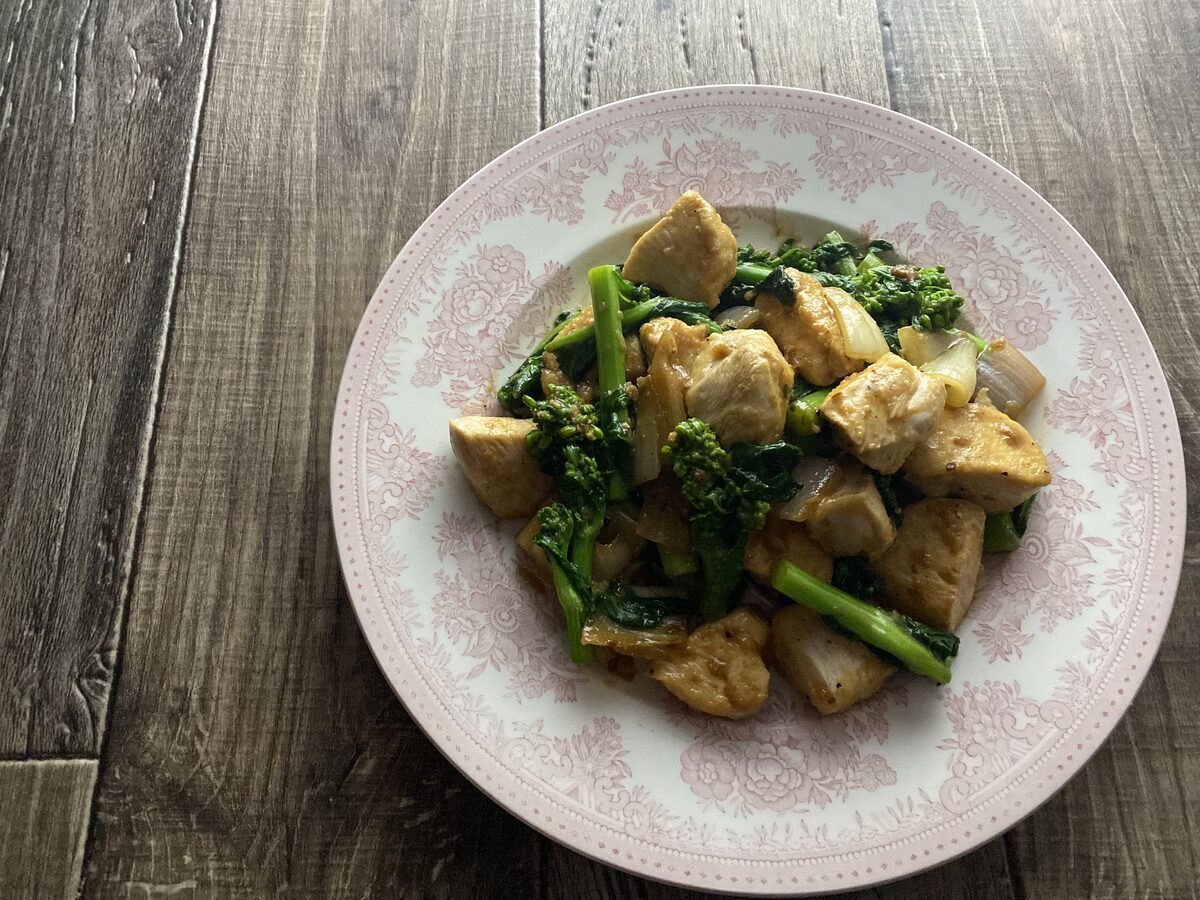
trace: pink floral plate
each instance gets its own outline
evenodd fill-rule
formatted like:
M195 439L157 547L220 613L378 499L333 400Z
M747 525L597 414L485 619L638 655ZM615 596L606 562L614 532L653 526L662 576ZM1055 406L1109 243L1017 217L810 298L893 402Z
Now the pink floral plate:
M386 274L362 319L342 379L333 433L332 500L342 568L362 629L393 688L432 741L479 788L536 829L586 855L654 879L710 890L759 894L822 893L894 880L962 854L1011 826L1062 786L1100 745L1130 702L1152 661L1174 600L1183 550L1185 485L1179 432L1164 376L1146 335L1115 279L1076 231L1034 191L996 163L944 133L883 108L830 95L773 87L724 86L657 93L595 109L535 135L485 167L448 198L415 233ZM741 240L767 245L788 233L812 240L830 225L891 240L910 260L943 262L970 303L969 317L983 334L1005 334L1046 373L1049 388L1025 421L1048 453L1055 480L1035 504L1030 531L1017 553L989 558L948 687L901 675L870 701L841 716L821 718L779 677L758 717L737 723L691 714L652 680L624 682L599 669L576 669L566 657L557 604L518 576L512 539L520 523L498 522L477 502L450 456L447 419L494 408L494 384L524 356L557 309L585 301L587 266L623 258L633 238L682 192L693 187L719 207Z

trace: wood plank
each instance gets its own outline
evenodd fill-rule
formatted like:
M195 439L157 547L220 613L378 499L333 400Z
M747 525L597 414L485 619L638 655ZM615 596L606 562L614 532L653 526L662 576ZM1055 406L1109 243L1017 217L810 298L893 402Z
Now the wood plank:
M1186 448L1200 442L1200 386L1194 308L1200 287L1191 240L1200 225L1200 134L1195 127L1195 111L1200 105L1200 6L1157 0L1116 0L1101 4L1072 0L1047 4L1024 0L1003 5L932 0L919 5L887 0L881 3L892 58L896 107L956 134L1015 170L1067 216L1107 262L1129 294L1153 340L1170 380ZM1200 652L1200 556L1189 550L1175 610L1159 658L1127 716L1097 756L1067 788L1009 835L1025 897L1193 897L1200 871L1200 835L1194 813L1200 806L1200 708L1195 701L1194 662ZM1200 522L1200 459L1190 452L1188 510L1193 531ZM939 40L927 39L929 21L939 22Z
M73 900L78 894L85 838L97 768L95 760L0 762L0 797L4 797L4 815L0 817L0 895L11 900L49 900L56 897Z
M0 498L0 585L0 756L98 754L145 476L148 444L162 363L199 106L212 21L208 3L178 7L174 0L74 0L38 4L22 1L0 4Z
M625 97L656 90L714 83L758 83L802 87L842 94L887 106L888 93L875 0L822 0L799 7L784 0L746 0L738 4L715 4L700 0L648 3L635 0L546 3L544 32L545 124L549 125L587 109ZM787 26L798 17L803 17L803 37L797 36L798 26Z
M327 477L331 408L352 332L378 279L411 231L443 196L485 162L537 129L536 3L493 5L467 0L399 4L382 0L229 0L222 2L214 56L145 522L86 873L86 896L137 897L182 892L204 897L482 896L502 870L518 883L537 883L538 839L467 785L410 722L382 680L345 599L331 534Z
M648 91L706 83L765 83L825 90L887 106L890 98L875 0L825 0L803 6L804 34L799 38L795 27L780 26L797 18L797 5L779 0L756 0L726 5L690 0L652 4L632 0L598 3L546 3L544 42L545 114L547 125L601 104ZM1003 842L996 840L961 860L924 875L862 895L889 898L976 898L994 900L1013 897ZM571 896L681 898L701 895L647 882L583 859L556 844L547 848L547 897Z

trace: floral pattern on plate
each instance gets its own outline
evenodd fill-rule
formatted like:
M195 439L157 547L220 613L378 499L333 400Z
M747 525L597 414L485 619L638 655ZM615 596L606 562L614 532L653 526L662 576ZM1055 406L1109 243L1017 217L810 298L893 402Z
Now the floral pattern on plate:
M1182 556L1183 472L1178 429L1161 369L1135 315L1112 277L1075 231L1026 185L985 157L940 132L886 110L843 98L782 88L716 87L652 94L591 111L537 135L481 170L431 215L398 256L366 311L345 369L335 422L331 474L335 526L345 579L363 630L392 686L433 741L479 787L533 826L587 855L657 879L708 889L770 894L820 893L885 881L936 864L998 834L1055 791L1103 741L1144 677L1170 611ZM1029 534L1017 553L988 559L950 686L940 689L901 673L875 699L837 718L821 718L777 676L761 715L743 722L706 719L684 710L652 681L624 682L599 669L577 669L567 660L555 602L519 572L512 538L521 523L498 523L478 504L450 459L446 423L454 415L495 410L493 383L523 357L556 310L584 300L586 267L619 257L680 191L696 187L728 215L741 240L767 246L793 230L810 240L830 225L890 239L914 262L943 262L969 301L968 317L984 334L1004 334L1044 369L1050 385L1025 422L1048 450L1056 480L1035 505Z

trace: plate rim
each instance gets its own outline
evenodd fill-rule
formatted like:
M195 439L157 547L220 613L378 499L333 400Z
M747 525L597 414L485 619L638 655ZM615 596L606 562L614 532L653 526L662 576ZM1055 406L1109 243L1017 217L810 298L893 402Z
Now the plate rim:
M1181 535L1166 560L1160 613L1146 632L1145 651L1131 664L1124 650L1109 667L1112 672L1128 664L1130 677L1116 716L1105 712L1105 721L1066 765L1061 765L1041 797L1039 789L1019 788L1032 799L1018 812L1000 815L946 852L927 853L906 864L899 861L890 871L865 877L846 877L834 885L752 885L738 878L738 886L688 873L668 876L649 865L614 853L612 859L589 847L584 833L576 840L554 834L549 826L521 809L516 802L493 790L471 772L469 749L460 760L404 696L402 674L386 663L365 618L368 588L356 588L346 573L353 570L355 549L365 554L356 538L339 519L335 505L348 477L344 471L358 462L339 456L339 449L352 445L356 431L344 439L341 421L352 398L362 391L362 383L354 385L353 348L366 345L373 310L378 312L389 295L384 286L412 261L404 258L417 239L476 186L507 163L554 134L563 134L581 122L646 102L743 95L773 94L796 100L834 102L942 140L946 145L1010 180L1085 252L1085 261L1098 270L1098 279L1112 285L1117 309L1123 304L1135 326L1130 336L1149 350L1146 381L1163 389L1166 422L1153 423L1167 452L1182 462L1182 440L1174 404L1162 364L1135 307L1111 271L1078 230L1043 196L1008 168L956 137L910 116L868 102L825 92L785 86L730 83L668 89L637 95L585 110L526 138L482 166L438 204L407 239L382 276L358 324L344 364L332 416L329 464L331 510L340 570L355 617L377 665L405 710L438 751L481 792L515 817L552 840L594 860L654 881L717 892L771 896L795 896L836 893L894 882L947 863L1005 833L1061 791L1104 744L1138 694L1158 652L1177 596L1185 545L1186 516L1176 508L1160 509L1163 528ZM781 860L769 864L799 872L812 866L811 861ZM670 853L626 835L625 840L641 846L645 856ZM1181 464L1174 476L1186 491L1186 472Z

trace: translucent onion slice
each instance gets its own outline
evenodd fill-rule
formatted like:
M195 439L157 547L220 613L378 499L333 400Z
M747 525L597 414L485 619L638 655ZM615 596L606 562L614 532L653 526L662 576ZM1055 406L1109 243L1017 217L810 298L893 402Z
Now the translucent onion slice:
M946 405L952 407L960 407L966 404L974 393L976 385L976 365L977 355L975 345L969 338L960 337L938 356L920 366L921 371L942 381L946 387Z
M656 627L649 629L633 629L622 626L603 614L595 614L582 628L582 642L587 645L604 646L624 655L642 658L661 657L673 647L684 643L688 636L686 619L681 616L666 616Z
M680 554L691 553L692 544L688 522L688 508L678 484L672 476L665 476L646 485L636 531L639 536Z
M889 352L889 348L877 324L861 305L842 289L828 287L824 292L834 311L844 339L845 353L848 358L873 362Z
M818 495L827 484L838 474L839 468L836 463L821 457L812 456L802 458L792 471L793 479L802 485L800 489L779 511L779 517L788 521L803 522L809 517Z
M632 480L634 485L640 485L658 478L660 470L660 451L664 440L660 437L659 426L660 415L657 407L656 398L649 378L644 377L638 380L638 397L636 407L636 424L633 435L632 468Z
M954 332L946 331L929 331L918 329L912 326L906 326L899 329L897 333L903 358L911 364L919 367L929 362L946 351L961 336Z
M630 566L638 552L644 544L644 540L632 533L618 530L611 540L597 540L594 547L592 576L594 581L603 582L615 580Z
M1046 383L1045 377L1028 358L1005 340L1001 338L990 343L985 351L979 356L977 370L977 386L980 391L986 391L991 403L998 409L1014 419L1022 415L1032 401L1039 395Z
M742 329L754 327L761 321L761 312L754 306L733 306L717 314L714 320L720 325L737 329Z

